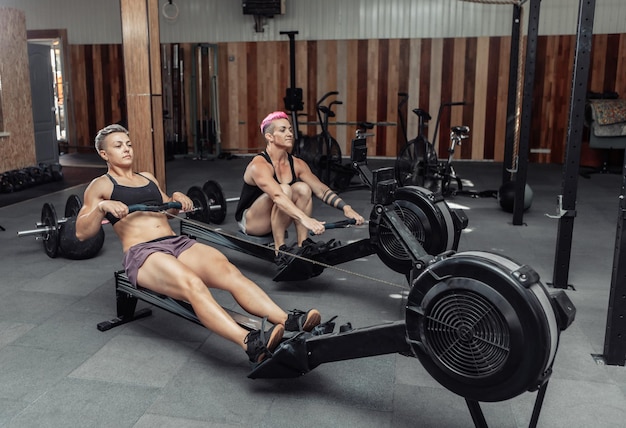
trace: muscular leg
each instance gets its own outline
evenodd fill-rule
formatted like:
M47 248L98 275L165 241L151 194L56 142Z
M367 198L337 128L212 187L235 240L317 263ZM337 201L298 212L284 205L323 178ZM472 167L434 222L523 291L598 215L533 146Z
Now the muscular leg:
M246 212L246 233L257 236L265 235L271 231L274 240L275 248L280 248L281 245L285 244L285 232L289 226L293 223L293 220L274 205L268 195L264 194L255 201ZM286 184L280 184L284 193L291 198L295 205L307 215L310 216L312 212L312 192L310 188L306 183L301 182L297 182L290 186ZM295 223L297 235L297 242L300 247L303 241L308 237L308 230L299 223Z
M285 242L285 233L287 229L293 221L292 218L280 210L277 206L273 205L271 212L271 227L274 240L275 248L280 248ZM290 186L285 184L281 184L281 188L284 193L291 198L292 196L292 191Z
M291 186L292 192L292 200L297 207L304 212L307 216L311 216L312 212L312 192L310 187L305 182L296 182ZM297 235L298 246L302 246L302 242L307 238L309 231L299 223L295 224Z
M215 282L223 286L223 282L234 280L233 288L241 287L236 278L236 274L229 272L226 264L230 264L219 251L203 246L214 251L198 251L197 247L202 248L201 244L196 244L182 254L180 260L172 256L162 253L154 253L148 257L138 272L138 283L144 287L179 300L183 300L190 303L199 319L206 328L246 349L245 339L248 332L233 320L214 299L202 277L195 273L193 269L185 265L186 260L201 257L204 271L215 270L208 279L225 275ZM244 294L242 308L249 310L243 305L247 305L252 313L259 316L267 316L272 323L283 322L287 315L264 295L270 301L251 302L246 297L252 299L257 298L256 291L252 290L249 297ZM217 287L230 291L228 286ZM268 309L268 313L261 312ZM207 274L203 271L202 276Z
M267 194L263 194L249 207L246 213L246 233L255 236L261 236L271 232L273 235L275 248L278 248L285 243L285 232L288 227L292 223L292 219L287 215L283 213L275 207L271 199ZM291 187L287 185L280 185L284 193L291 197Z
M271 199L266 193L257 198L254 202L246 211L246 233L253 236L262 236L271 232L271 214L273 203Z
M178 259L196 273L207 287L228 291L242 308L249 313L261 317L267 316L269 321L275 324L284 324L288 315L256 284L241 273L221 252L207 245L197 243L180 255Z

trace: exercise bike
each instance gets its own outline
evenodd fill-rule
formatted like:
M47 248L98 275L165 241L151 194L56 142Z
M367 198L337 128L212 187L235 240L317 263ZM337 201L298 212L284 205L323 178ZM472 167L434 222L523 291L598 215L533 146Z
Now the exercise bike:
M456 147L460 145L462 140L468 138L469 128L465 126L456 126L452 128L450 136L451 144L448 150L448 157L446 161L439 161L434 145L428 140L425 130L432 117L424 110L418 108L411 111L418 116L418 133L417 137L407 142L396 158L395 166L396 178L400 186L411 185L421 186L440 193L445 197L455 195L463 190L463 186L461 178L457 176L452 163ZM451 102L441 104L437 117L433 140L436 141L442 110L447 107L465 105L465 102ZM401 93L401 101L399 105L399 115L403 124L401 107L409 96ZM405 139L407 134L404 131Z
M342 160L342 154L341 149L337 141L329 132L329 119L336 116L333 107L344 103L340 100L334 99L326 103L327 99L338 95L338 91L331 91L324 94L316 103L316 112L321 133L313 136L301 136L294 147L293 154L306 162L314 174L324 183L334 190L339 191L345 190L349 185L353 177L357 174L350 165L343 165Z

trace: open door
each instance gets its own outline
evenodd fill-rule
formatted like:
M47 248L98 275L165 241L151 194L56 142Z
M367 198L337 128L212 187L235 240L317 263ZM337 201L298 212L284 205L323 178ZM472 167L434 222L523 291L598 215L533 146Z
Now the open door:
M51 58L51 50L49 45L28 42L28 47L32 105L36 154L36 163L58 164L59 158L58 142L56 132L56 111L54 97L54 79Z

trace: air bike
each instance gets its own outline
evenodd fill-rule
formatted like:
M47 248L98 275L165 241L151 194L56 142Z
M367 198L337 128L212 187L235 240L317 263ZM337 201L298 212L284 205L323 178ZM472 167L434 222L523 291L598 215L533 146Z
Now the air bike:
M429 254L437 254L458 248L461 232L468 224L467 218L462 210L451 209L441 196L426 189L414 186L409 186L397 189L393 168L382 168L370 172L367 181L372 190L370 199L373 204L387 205L402 218L412 234ZM373 210L369 222L370 237L343 245L329 246L322 251L309 254L305 257L296 257L273 277L273 281L291 281L304 280L320 275L326 268L367 256L375 253L394 270L401 273L409 273L411 266L410 256L391 231L386 218L382 218ZM273 262L275 257L272 236L254 237L239 231L231 231L211 226L206 214L221 210L226 201L219 185L214 182L206 182L202 192L189 190L188 195L199 210L188 220L180 222L180 233L204 241L229 248ZM352 222L346 220L326 224L326 229L348 227Z
M298 378L324 363L395 353L418 359L433 378L450 391L464 398L476 427L488 426L479 403L505 401L528 391L537 393L529 426L536 427L552 370L561 332L567 329L575 318L576 309L563 289L548 289L540 281L539 275L529 266L520 264L504 256L482 251L453 252L448 250L432 256L416 236L411 222L402 217L414 211L402 207L414 203L420 190L411 187L398 189L394 202L387 204L375 203L370 220L379 233L375 235L380 248L387 248L386 257L380 257L389 268L396 270L400 264L408 267L406 272L410 288L403 320L358 328L345 324L336 332L333 318L310 332L286 336L270 357L254 367L248 378ZM119 272L115 274L118 317L99 324L98 328L102 331L150 314L150 309L135 312L137 300L143 300L194 322L200 324L190 305L130 284L125 274ZM237 323L250 330L260 327L260 320L229 311ZM415 220L423 230L429 219L426 212L420 211ZM392 260L392 254L408 255L408 261ZM404 193L414 195L412 202L404 199ZM390 251L391 241L398 251ZM426 199L432 194L424 193ZM176 207L168 205L164 209Z

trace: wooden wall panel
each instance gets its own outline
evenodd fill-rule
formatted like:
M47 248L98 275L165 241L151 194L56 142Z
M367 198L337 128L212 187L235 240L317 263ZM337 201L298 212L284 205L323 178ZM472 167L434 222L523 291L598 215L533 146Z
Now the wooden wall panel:
M494 47L493 57L490 57L491 67L496 69L497 81L497 88L492 88L492 92L495 92L497 99L495 113L491 109L493 128L486 127L485 138L490 130L494 128L493 140L489 139L485 140L485 146L491 146L491 150L487 151L485 159L491 159L502 162L504 158L504 151L507 119L508 87L510 66L509 59L510 61L511 37L504 37L499 39L500 50ZM498 39L494 39L490 43L495 44Z
M312 135L319 132L319 126L304 123L317 121L315 105L320 96L329 91L338 90L342 105L336 106L337 122L369 121L399 123L397 108L398 92L408 92L409 98L405 111L409 140L417 135L417 118L410 110L419 107L430 112L432 119L427 131L432 140L439 106L445 101L467 101L467 106L443 110L439 131L438 156L447 157L449 126L465 124L471 127L471 136L455 154L458 159L503 161L509 65L510 37L476 38L296 41L296 86L303 89L304 110L299 118L301 134ZM268 112L284 108L283 96L290 83L289 43L283 40L275 42L243 42L219 44L219 83L222 148L242 153L256 152L263 143L257 124ZM564 159L575 37L566 36L541 36L539 40L530 147L549 151L530 155L531 162L562 163ZM123 96L124 78L121 72L121 46L75 46L71 47L72 79L78 144L90 145L98 124L121 120L122 111L115 101ZM593 69L590 76L589 91L615 91L626 97L626 60L626 35L594 35L592 54ZM396 126L378 126L368 144L368 155L373 156L395 156L404 144L403 132ZM345 155L349 155L351 142L356 126L330 126ZM185 99L191 101L191 57L196 45L187 43L184 47L187 64L185 75L187 81ZM597 152L583 146L583 165L599 163ZM191 108L186 108L189 133L194 130ZM190 152L194 152L193 139L190 135L188 146Z
M354 77L357 76L358 70L358 66L359 42L354 40L341 42L345 45L346 57L346 76L353 76L353 78L346 79L346 94L344 98L346 105L345 104L346 120L350 121L358 120L358 108L359 104L358 99L358 95L359 91L358 87L359 81ZM346 133L344 137L347 141L353 137L355 133L355 128L346 127ZM368 151L375 150L370 148L373 144L373 140L370 139L368 146Z
M421 72L424 70L422 59L422 52L424 44L430 44L418 39L411 39L408 54L410 55L409 64L409 70L406 70L408 82L408 98L405 109L404 116L406 123L406 136L409 141L414 138L418 127L418 119L412 112L413 109L420 105L420 101L426 88L422 89L422 82L427 81L428 75ZM401 150L401 146L399 143L398 154Z
M473 110L474 114L472 123L465 123L470 129L471 140L466 140L471 142L471 157L480 157L486 155L485 145L486 135L486 123L491 120L494 112L487 108L495 105L495 98L489 84L492 82L497 82L497 74L495 79L490 66L491 46L488 38L478 38L476 48L476 60L474 65L474 84L475 92L481 94L485 94L485 97L476 97L467 110ZM462 145L467 145L464 141Z
M391 117L397 117L398 103L398 93L402 84L400 78L400 69L403 63L403 59L401 53L401 40L397 39L391 39L389 43L387 58L383 58L386 63L388 68L387 74L388 76L388 81L386 84L387 102L382 106L384 111L383 121L387 121ZM384 139L386 143L385 148L385 156L394 158L397 154L398 138L398 126L389 126L384 128L386 133ZM392 62L393 57L398 59Z
M337 120L343 122L347 121L350 116L349 109L350 103L347 97L349 96L347 79L337 79L337 76L347 76L347 44L343 41L335 41L335 54L336 66L334 69L336 85L335 89L339 92L339 98L343 103L338 110L336 108ZM348 153L350 149L350 143L352 136L348 131L348 127L342 126L335 129L335 135L338 142L343 153Z
M70 79L71 98L67 101L71 103L74 113L70 126L75 130L69 135L75 135L74 140L70 139L69 143L69 150L82 152L94 150L92 142L98 130L111 123L121 123L126 125L126 105L124 83L123 60L122 45L69 45L70 53L71 81Z
M510 43L510 37L490 37L490 38L305 41L296 42L297 86L303 87L305 110L301 122L316 121L314 105L319 97L327 91L339 90L343 105L336 108L337 116L334 120L341 122L369 121L398 123L397 91L409 92L406 120L409 140L417 134L417 119L411 110L418 107L429 111L433 117L427 132L432 140L439 106L444 102L467 101L467 106L446 109L442 112L438 138L438 153L441 158L446 156L450 126L464 124L471 126L471 138L465 141L457 156L463 159L503 161ZM544 36L539 39L540 52L534 96L532 140L529 145L534 149L549 149L548 153L532 154L531 161L562 163L566 136L574 36ZM603 61L594 56L594 69L590 87L599 86L602 91L608 86L617 90L621 83L617 77L626 64L621 54L626 49L623 35L594 36L594 50L597 43L600 57L609 50L616 52ZM368 151L369 156L395 156L404 143L402 131L396 127L378 126ZM261 81L279 85L279 94L289 85L287 80L268 75L268 70L281 77L287 67L277 68L266 61L288 62L288 55L277 57L270 55L269 50L255 59L258 68L265 67ZM336 137L344 154L348 155L355 126L331 126L330 130ZM256 116L261 117L271 106L260 107L252 95L244 98L249 109L260 109ZM311 135L319 132L319 127L300 125L301 133ZM239 69L238 79L250 78L253 69L249 67L243 72ZM282 97L275 97L276 108L283 108ZM276 50L280 42L268 43ZM254 43L242 43L252 50ZM226 86L235 84L229 76ZM238 93L239 103L243 97Z
M619 93L621 97L626 97L626 78L624 78L626 71L626 34L619 34L619 42L616 53L618 59L617 63L616 78L615 87L615 91Z
M10 8L0 8L0 64L2 91L0 98L4 127L0 132L5 132L9 135L0 137L0 173L16 169L34 165L36 161L34 129L32 113L32 107L27 39L26 22L24 11Z

